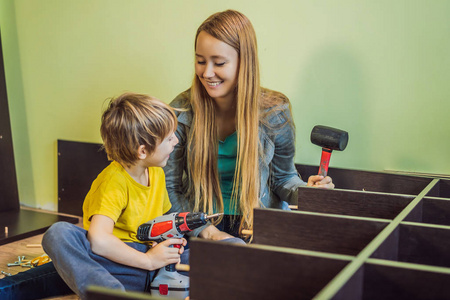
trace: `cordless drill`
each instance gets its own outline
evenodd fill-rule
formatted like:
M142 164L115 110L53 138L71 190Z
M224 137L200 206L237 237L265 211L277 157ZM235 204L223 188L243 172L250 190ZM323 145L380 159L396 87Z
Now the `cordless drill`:
M206 224L208 220L221 215L221 213L210 215L200 212L195 213L187 212L173 213L161 216L151 220L139 226L137 233L137 239L141 241L152 241L161 242L170 238L182 238L184 234L193 230ZM151 284L151 293L168 297L184 299L189 295L189 277L178 273L175 269L175 264L170 264L165 267L160 269ZM179 248L182 245L172 245Z

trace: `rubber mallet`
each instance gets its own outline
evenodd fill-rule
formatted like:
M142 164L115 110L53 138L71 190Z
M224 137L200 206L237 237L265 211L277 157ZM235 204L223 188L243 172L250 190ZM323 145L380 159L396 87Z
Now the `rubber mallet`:
M320 165L318 174L325 177L327 175L330 158L333 150L342 151L346 148L348 141L348 132L334 128L329 127L321 125L316 125L312 130L310 139L312 143L318 146L322 147L322 153Z

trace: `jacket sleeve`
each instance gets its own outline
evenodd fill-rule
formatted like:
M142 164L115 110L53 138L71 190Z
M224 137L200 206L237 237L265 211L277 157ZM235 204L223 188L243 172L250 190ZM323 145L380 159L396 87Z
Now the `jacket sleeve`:
M166 179L166 185L170 201L172 205L170 212L176 212L191 211L188 200L184 194L183 178L186 168L186 132L185 125L179 123L175 134L180 142L175 147L171 154L166 166L164 168Z
M273 158L271 162L271 189L279 198L291 204L297 204L297 189L301 186L305 186L306 184L301 178L297 171L294 161L295 149L295 134L293 125L289 122L292 118L289 108L287 107L283 110L278 112L273 118L275 118L274 123L278 123L274 127L274 133L272 137L275 146Z

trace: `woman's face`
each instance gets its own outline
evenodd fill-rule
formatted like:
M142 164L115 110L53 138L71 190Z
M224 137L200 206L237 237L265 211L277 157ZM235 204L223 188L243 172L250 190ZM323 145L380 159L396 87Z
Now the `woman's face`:
M196 57L195 70L196 74L210 96L217 101L234 101L234 92L237 82L239 63L239 59L237 51L229 45L215 38L209 34L201 30L197 38L196 47Z

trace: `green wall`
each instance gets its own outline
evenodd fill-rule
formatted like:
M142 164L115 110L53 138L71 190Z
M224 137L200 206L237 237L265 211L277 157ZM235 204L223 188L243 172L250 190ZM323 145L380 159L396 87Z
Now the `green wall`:
M297 128L297 144L296 163L319 164L320 148L309 143L309 135L313 125L322 124L347 130L351 138L345 152L333 152L331 166L368 170L397 170L450 174L450 162L446 154L450 148L450 17L450 0L421 1L281 0L276 1L124 0L0 0L0 20L21 204L57 210L57 139L91 142L101 142L99 133L100 117L105 99L127 91L147 93L168 102L189 86L193 75L193 40L196 28L209 14L229 8L240 10L250 18L257 32L263 85L283 92L291 99Z

